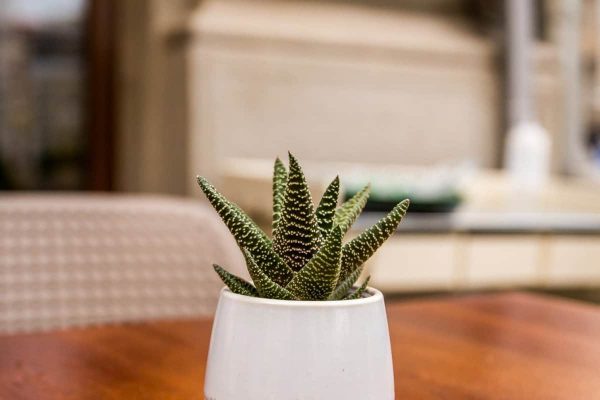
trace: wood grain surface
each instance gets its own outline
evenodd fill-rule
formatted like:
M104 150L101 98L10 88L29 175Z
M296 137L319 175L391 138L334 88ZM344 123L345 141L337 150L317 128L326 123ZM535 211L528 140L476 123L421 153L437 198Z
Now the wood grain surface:
M600 399L600 308L586 304L521 293L440 298L387 304L394 361L397 399L472 399L551 400ZM148 323L96 328L77 329L54 333L0 336L0 399L18 400L23 399L120 399L137 400L202 399L204 368L210 336L211 320Z

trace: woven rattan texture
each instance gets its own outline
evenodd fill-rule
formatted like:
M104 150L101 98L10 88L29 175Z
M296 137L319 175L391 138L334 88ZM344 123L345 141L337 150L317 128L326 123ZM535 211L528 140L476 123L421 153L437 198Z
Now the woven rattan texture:
M102 195L4 195L0 197L0 333L42 330L126 321L204 316L213 314L221 284L211 266L214 261L237 271L244 269L237 247L213 210L201 202L162 197Z

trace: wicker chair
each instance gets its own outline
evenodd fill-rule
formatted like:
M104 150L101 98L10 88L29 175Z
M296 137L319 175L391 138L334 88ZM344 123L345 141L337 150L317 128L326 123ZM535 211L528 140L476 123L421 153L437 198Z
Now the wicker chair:
M243 260L234 242L214 211L201 202L154 196L90 195L9 195L0 195L0 333L7 333L138 320L173 318L210 315L214 310L221 284L210 264L217 262L243 275Z

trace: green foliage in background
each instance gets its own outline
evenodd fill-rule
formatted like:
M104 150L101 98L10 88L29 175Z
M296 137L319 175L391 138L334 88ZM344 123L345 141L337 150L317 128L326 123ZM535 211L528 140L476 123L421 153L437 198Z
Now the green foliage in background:
M393 234L408 209L409 199L400 202L388 215L347 243L343 243L343 238L359 215L367 202L370 189L368 185L345 203L337 208L340 184L338 176L331 182L315 210L303 171L294 156L289 153L289 172L279 158L275 162L273 180L273 209L272 240L237 206L220 194L205 178L197 177L200 187L233 235L243 252L253 284L228 272L215 264L214 269L228 287L235 293L250 296L275 299L320 301L327 300L347 300L361 298L367 287L368 279L356 290L354 286L362 271L364 262Z

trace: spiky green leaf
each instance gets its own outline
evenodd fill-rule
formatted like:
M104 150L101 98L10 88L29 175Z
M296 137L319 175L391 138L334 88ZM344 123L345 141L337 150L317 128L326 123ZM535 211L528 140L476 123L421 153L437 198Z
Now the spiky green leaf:
M269 239L243 211L236 205L228 200L220 193L204 178L198 176L198 183L211 204L215 209L230 231L236 240L239 246L248 250L256 262L267 275L273 280L281 285L285 285L292 279L294 272L286 266L282 259L276 254Z
M294 277L286 287L296 298L303 300L326 300L334 290L338 281L341 268L341 250L342 234L340 228L335 226L331 231L326 242L317 253Z
M340 226L343 234L347 233L350 228L362 211L367 201L370 194L370 184L368 184L351 198L344 203L336 212L334 218L334 224Z
M300 271L317 251L319 243L319 233L311 196L302 169L293 155L289 154L289 173L284 198L284 204L273 241L273 248L283 259L287 266L294 271Z
M352 240L344 245L342 252L342 268L340 280L343 280L366 261L395 231L398 225L406 213L410 202L406 199L394 207L390 213L368 229Z
M345 299L348 300L358 299L362 297L363 293L366 291L368 284L370 280L370 275L361 286L356 290L352 293L348 295Z
M213 264L214 269L221 279L229 288L232 292L243 295L254 297L258 297L258 292L254 286L248 282L241 278L228 272L217 264Z
M283 208L284 196L286 186L287 182L287 172L285 166L279 158L276 158L274 166L273 181L272 188L273 186L273 210L272 231L273 235L275 234L279 220L281 216L281 212Z
M245 229L246 225L253 230L252 236L259 236L268 241L270 240L266 234L256 224L238 205L230 201L213 187L206 178L197 175L197 181L204 194L215 209L228 228L234 223L238 225L236 230ZM236 233L232 232L232 233L237 241ZM236 215L230 215L235 213Z
M334 217L339 195L339 178L337 175L334 180L329 184L322 197L316 210L316 217L321 240L321 244L326 240L327 236L333 225L333 219Z
M363 269L362 265L357 268L347 277L343 281L339 282L336 288L329 297L328 300L341 300L345 298L348 294L350 290L358 279Z
M287 290L269 278L256 263L250 253L244 249L244 254L249 272L255 285L260 297L266 298L288 300L294 300L294 296Z

